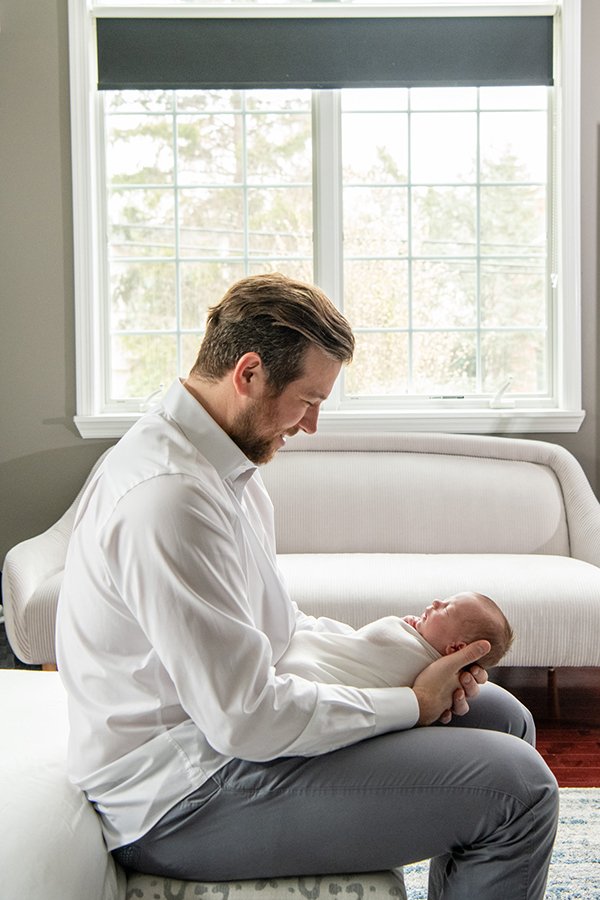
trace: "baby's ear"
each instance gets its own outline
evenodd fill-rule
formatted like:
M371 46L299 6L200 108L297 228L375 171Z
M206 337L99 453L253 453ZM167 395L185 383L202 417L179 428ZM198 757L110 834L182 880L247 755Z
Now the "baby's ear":
M468 643L464 641L459 641L447 645L444 650L444 656L458 651L463 649Z

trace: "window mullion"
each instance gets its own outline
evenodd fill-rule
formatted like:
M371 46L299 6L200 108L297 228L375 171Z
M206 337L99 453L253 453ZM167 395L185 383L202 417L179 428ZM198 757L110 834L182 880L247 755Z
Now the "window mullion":
M313 142L313 242L314 280L333 301L338 308L343 310L343 221L342 176L341 105L341 92L336 90L313 91L312 110ZM342 385L338 379L327 404L328 409L335 408L341 399Z

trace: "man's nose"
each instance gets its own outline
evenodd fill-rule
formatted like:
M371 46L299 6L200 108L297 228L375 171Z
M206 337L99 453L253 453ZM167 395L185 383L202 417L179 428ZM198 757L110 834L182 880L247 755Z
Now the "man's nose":
M317 430L317 425L319 413L319 408L315 406L307 409L305 414L299 423L299 428L307 434L314 434Z

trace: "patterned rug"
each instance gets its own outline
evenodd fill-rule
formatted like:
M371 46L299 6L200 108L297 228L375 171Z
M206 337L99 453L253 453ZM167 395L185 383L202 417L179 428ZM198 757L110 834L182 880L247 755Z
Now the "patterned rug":
M560 817L557 837L551 863L545 900L600 900L600 788L577 789L561 788L560 793ZM409 900L427 900L427 862L404 868L405 883Z

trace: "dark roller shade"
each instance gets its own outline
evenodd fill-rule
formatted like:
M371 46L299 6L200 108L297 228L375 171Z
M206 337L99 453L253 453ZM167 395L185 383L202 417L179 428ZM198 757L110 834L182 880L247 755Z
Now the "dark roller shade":
M552 47L553 21L551 16L464 17L278 18L97 18L99 89L201 89L306 88L524 85L552 85Z

